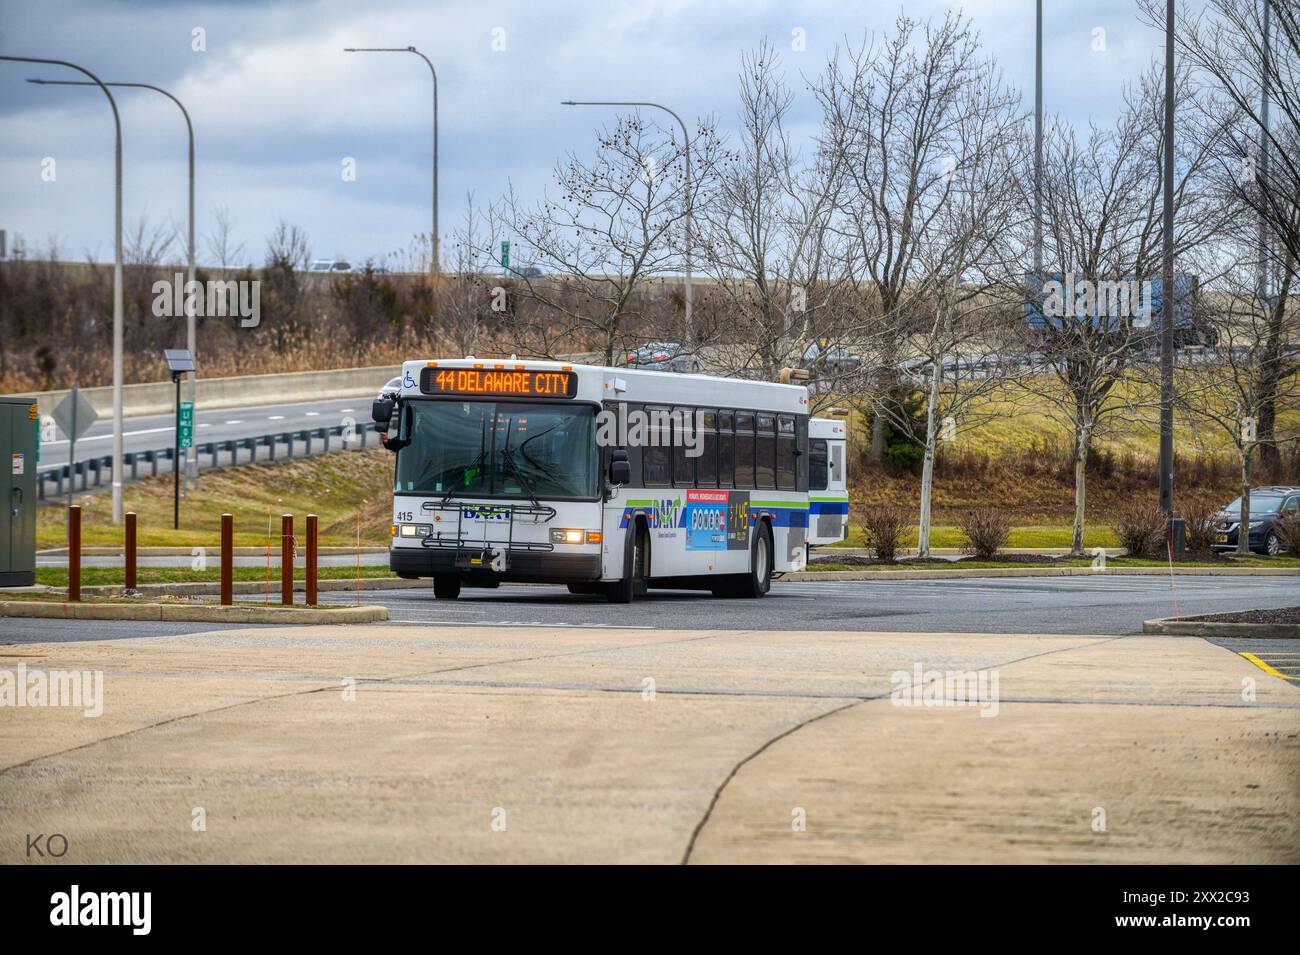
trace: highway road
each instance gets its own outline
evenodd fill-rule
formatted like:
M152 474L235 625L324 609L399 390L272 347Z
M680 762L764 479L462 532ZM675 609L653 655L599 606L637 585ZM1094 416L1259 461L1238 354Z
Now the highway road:
M339 426L350 418L359 428L370 424L370 407L375 391L351 397L311 402L265 404L251 407L206 411L201 408L196 412L195 444L239 439L272 433ZM169 447L175 443L174 415L132 417L124 419L124 450L129 453ZM76 444L76 460L83 461L111 453L112 435L111 418L107 416L98 419L88 432ZM44 469L68 463L69 443L65 434L59 429L56 440L42 443L40 467ZM384 383L377 382L376 391Z

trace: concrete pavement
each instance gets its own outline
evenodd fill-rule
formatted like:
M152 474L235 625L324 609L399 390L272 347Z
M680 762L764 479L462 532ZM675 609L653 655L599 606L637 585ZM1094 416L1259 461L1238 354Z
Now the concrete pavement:
M344 628L254 628L123 639L0 646L0 669L103 671L104 715L93 719L70 707L18 707L0 715L0 862L24 862L24 834L60 832L70 841L66 861L680 862L755 861L1300 861L1300 690L1223 648L1195 638L817 631L508 629L387 625ZM997 674L996 706L898 706L890 694L917 667Z

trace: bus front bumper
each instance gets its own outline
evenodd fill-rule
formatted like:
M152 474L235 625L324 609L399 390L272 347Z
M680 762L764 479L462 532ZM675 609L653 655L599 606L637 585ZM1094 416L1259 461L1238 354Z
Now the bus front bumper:
M390 550L390 569L399 576L410 578L428 578L437 575L454 575L467 580L514 582L558 583L601 580L602 575L602 559L600 553L584 554L514 551L509 554L506 571L502 572L458 566L456 550L431 548L395 547Z

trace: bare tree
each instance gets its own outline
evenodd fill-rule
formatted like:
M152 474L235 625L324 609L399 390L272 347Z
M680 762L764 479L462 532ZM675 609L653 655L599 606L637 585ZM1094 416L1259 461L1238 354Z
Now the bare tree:
M781 73L774 48L767 42L742 56L739 76L741 133L737 147L720 160L714 188L696 206L696 220L706 271L711 275L723 318L713 330L713 364L725 373L773 379L782 367L802 364L810 347L821 353L844 349L852 311L837 307L843 300L841 276L834 271L839 262L827 250L826 241L845 160L843 152L818 150L809 163L793 145L784 123L795 98ZM831 379L822 381L813 401L830 399L830 389L843 390L835 375L843 363L818 369Z
M1281 370L1270 339L1275 332L1292 343L1300 336L1300 311L1262 304L1255 293L1255 258L1247 243L1239 248L1239 268L1226 276L1225 288L1212 300L1211 313L1218 340L1218 349L1196 361L1183 360L1178 370L1177 402L1181 412L1192 425L1208 424L1227 437L1237 454L1240 478L1238 554L1248 555L1251 489L1256 452L1262 447L1258 423L1266 403L1294 410L1300 397L1300 376L1293 365ZM1300 440L1300 433L1291 414L1278 419L1271 439L1278 444ZM1278 293L1282 302L1290 295L1296 274L1295 261L1288 261Z
M1224 177L1234 184L1234 199L1253 214L1259 225L1256 292L1257 307L1272 319L1259 327L1267 355L1258 420L1259 445L1264 463L1275 464L1278 458L1275 434L1283 379L1296 372L1297 363L1288 359L1286 332L1290 325L1287 297L1275 294L1280 287L1295 285L1295 263L1300 260L1300 61L1300 7L1290 0L1208 0L1203 9L1183 11L1177 21L1176 40L1179 52L1213 93L1224 97L1235 110L1239 121L1222 128ZM1145 19L1164 29L1164 4L1140 0Z
M1015 250L1009 237L1020 211L1016 182L1023 169L1024 133L1018 95L1006 86L993 62L981 54L977 38L961 15L951 14L938 24L921 24L901 14L892 33L876 45L869 42L830 63L816 90L824 112L823 148L845 156L845 178L832 228L844 243L845 270L868 314L862 316L862 332L876 343L875 353L885 365L906 365L903 388L918 388L925 410L923 430L882 391L875 398L877 412L923 447L918 550L922 557L929 555L934 466L941 430L950 438L973 422L973 414L987 396L1001 387L1003 338L1015 271ZM921 387L913 378L919 371L927 379Z
M1134 89L1125 92L1126 107L1112 129L1091 128L1082 142L1074 130L1054 121L1044 152L1044 260L1056 265L1049 275L1028 278L1025 300L1036 302L1034 363L1017 382L1037 400L1050 406L1071 432L1074 475L1074 509L1071 550L1083 553L1089 457L1095 441L1109 430L1134 422L1152 406L1154 391L1135 387L1152 369L1134 367L1155 343L1158 330L1153 325L1153 275L1159 275L1162 240L1163 89L1161 71L1153 66ZM1175 255L1184 265L1227 225L1229 208L1209 182L1218 157L1215 138L1182 137L1177 142L1175 197ZM1188 336L1192 302L1178 301L1179 337ZM1185 70L1176 88L1182 91L1179 113L1187 109L1193 96Z
M235 241L233 217L228 207L223 204L214 208L212 215L213 228L204 236L208 253L222 270L238 266L238 260L244 256L245 243Z
M516 270L512 284L516 295L528 299L561 325L559 333L548 332L544 341L529 341L529 348L548 355L557 341L572 341L591 336L608 365L625 343L626 324L641 314L635 294L650 278L675 271L680 263L687 209L684 199L684 146L669 132L637 114L621 117L612 129L601 132L595 159L587 163L572 153L555 168L554 177L559 196L549 196L535 207L524 208L511 191L502 203L505 215L518 242L514 254L532 259L548 276L538 277ZM692 185L695 192L710 178L718 149L712 127L703 125L692 139Z

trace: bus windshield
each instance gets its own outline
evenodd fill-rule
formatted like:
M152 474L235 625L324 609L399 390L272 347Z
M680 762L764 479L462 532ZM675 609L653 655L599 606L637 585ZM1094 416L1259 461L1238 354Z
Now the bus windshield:
M534 404L485 401L413 400L408 405L411 415L409 442L397 455L395 492L483 497L596 498L599 492L594 408L587 405Z

